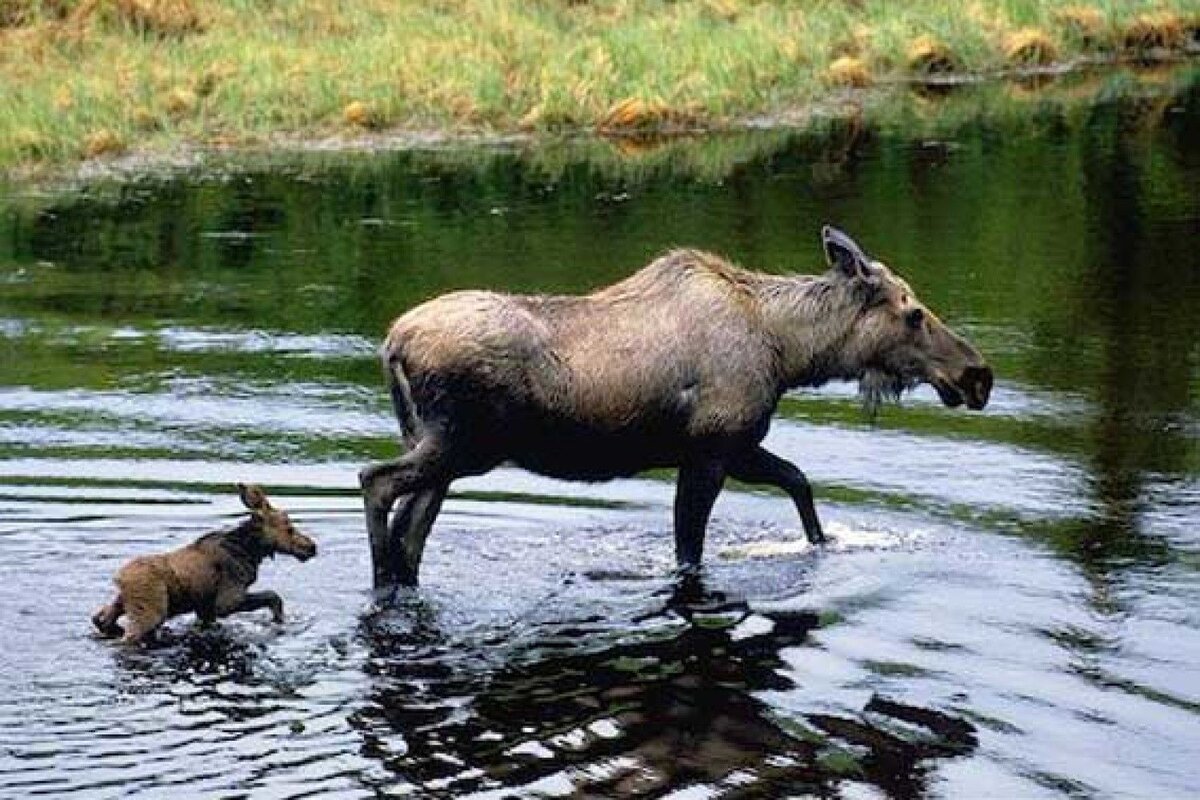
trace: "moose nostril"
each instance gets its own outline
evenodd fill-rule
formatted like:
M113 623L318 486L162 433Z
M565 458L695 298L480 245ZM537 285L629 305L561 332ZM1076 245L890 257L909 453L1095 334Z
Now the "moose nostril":
M962 386L967 389L972 401L969 405L973 408L981 409L987 404L993 384L993 374L991 368L984 367L967 367L962 376Z
M978 384L980 388L982 396L986 398L990 393L993 386L993 374L991 370L987 368L982 368L978 377Z

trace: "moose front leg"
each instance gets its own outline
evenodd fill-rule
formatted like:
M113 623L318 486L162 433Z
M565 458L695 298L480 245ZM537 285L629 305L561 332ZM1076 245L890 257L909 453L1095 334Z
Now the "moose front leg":
M804 473L792 463L771 453L759 445L727 462L728 475L736 480L751 484L762 484L775 486L784 490L791 496L800 516L808 541L815 544L826 541L815 509L811 487Z
M725 469L721 462L714 459L684 463L679 469L674 507L675 546L677 564L682 567L700 565L706 528L715 501L724 483Z

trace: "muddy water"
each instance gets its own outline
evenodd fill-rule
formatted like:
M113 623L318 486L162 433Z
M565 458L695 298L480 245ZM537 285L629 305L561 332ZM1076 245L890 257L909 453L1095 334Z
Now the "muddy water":
M438 153L303 159L62 194L10 193L0 228L0 795L5 797L338 796L490 797L1065 796L1190 797L1200 791L1200 412L1199 103L1195 91L1167 101L1121 100L1030 124L967 126L948 139L914 141L888 129L757 135L599 161L573 151ZM819 269L816 230L827 220L843 225L910 279L927 302L989 354L999 375L993 405L981 416L942 409L927 390L867 421L848 386L788 396L767 443L809 471L833 543L810 549L785 498L735 487L718 502L701 580L673 580L668 475L596 485L561 484L508 469L457 484L428 546L421 589L382 603L373 598L354 472L398 449L372 349L392 314L456 286L576 292L614 280L675 243L716 249L746 264L779 271ZM283 557L264 565L261 582L284 595L288 619L276 627L263 611L202 630L179 618L154 650L126 650L92 637L87 620L123 559L176 545L236 519L235 480L260 480L320 543L320 557L304 565Z

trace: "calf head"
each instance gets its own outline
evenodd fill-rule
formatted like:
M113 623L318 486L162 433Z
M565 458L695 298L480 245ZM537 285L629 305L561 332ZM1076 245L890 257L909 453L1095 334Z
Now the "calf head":
M291 522L287 513L272 506L261 487L255 484L237 484L242 503L252 512L251 532L256 538L261 551L273 554L278 552L292 555L301 561L305 561L316 555L316 544L314 540L299 532Z
M857 315L851 327L846 349L858 371L860 386L869 405L876 405L884 397L895 396L924 382L932 385L945 405L952 408L963 405L975 410L984 408L988 401L993 382L993 374L981 355L970 343L954 332L918 300L910 286L881 262L871 259L850 237L827 225L821 232L826 255L836 280L846 282L856 300Z

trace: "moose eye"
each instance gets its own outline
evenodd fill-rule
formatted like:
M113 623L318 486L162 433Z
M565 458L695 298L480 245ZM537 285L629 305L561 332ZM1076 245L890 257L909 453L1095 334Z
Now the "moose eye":
M914 308L905 315L905 320L908 327L913 330L920 329L924 321L924 311L920 308Z

